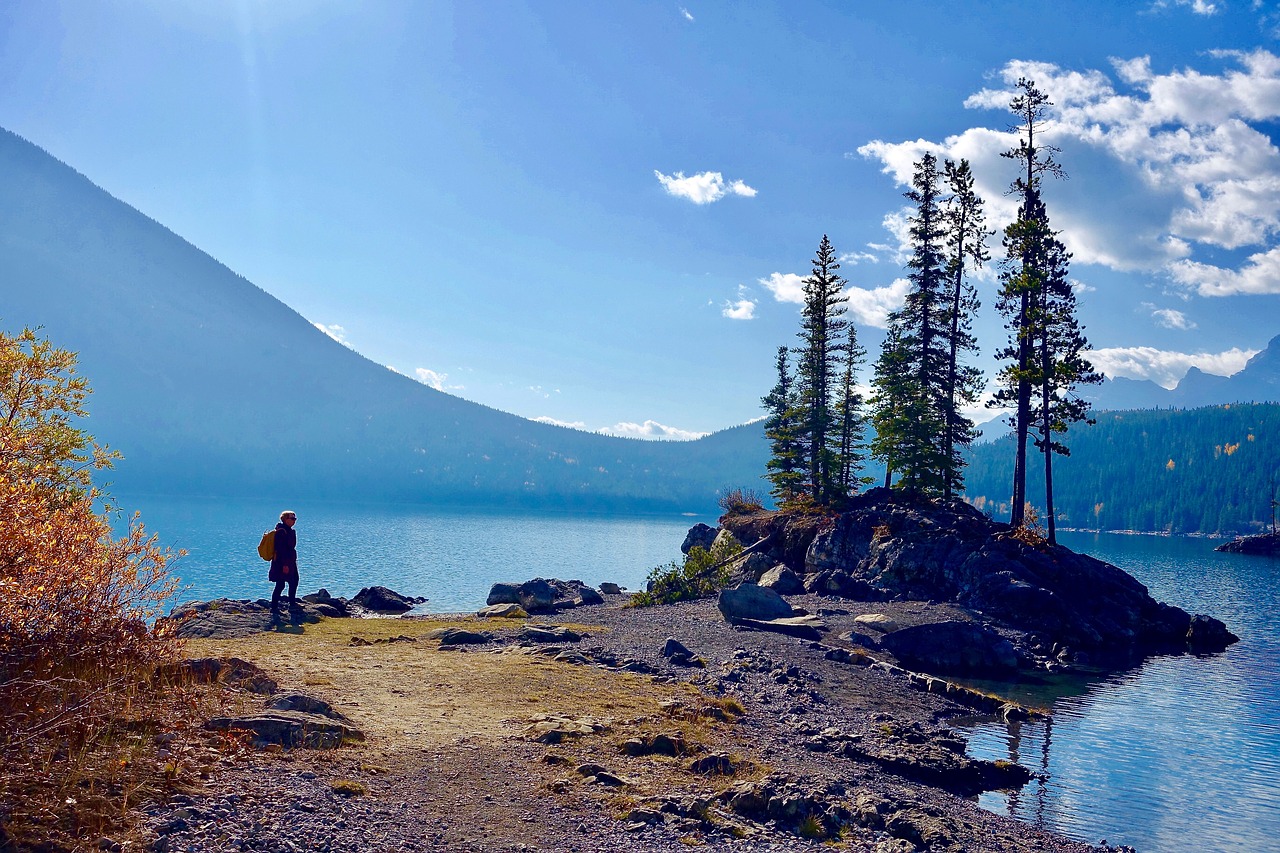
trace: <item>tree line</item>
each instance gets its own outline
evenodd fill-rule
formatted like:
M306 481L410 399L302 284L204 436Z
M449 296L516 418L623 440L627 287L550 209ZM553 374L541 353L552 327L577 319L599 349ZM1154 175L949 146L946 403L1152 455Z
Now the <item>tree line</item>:
M1187 410L1163 409L1098 413L1094 425L1076 424L1068 433L1073 453L1060 462L1062 477L1055 498L1055 519L1064 526L1078 529L1235 535L1271 531L1271 498L1277 487L1276 471L1280 471L1280 446L1268 438L1280 431L1280 405L1272 403L1238 403ZM995 517L1010 513L1008 484L1012 475L1015 437L1011 434L996 441L975 445L968 454L966 500ZM1043 505L1042 483L1029 484L1027 499L1034 505Z
M866 355L848 318L838 255L824 234L805 282L798 346L777 349L776 384L762 400L766 409L765 431L771 450L766 476L779 507L838 506L870 482L863 472L870 458L885 466L884 485L914 496L951 498L964 492L965 452L976 436L973 420L964 413L978 402L985 383L981 371L968 361L978 350L971 323L980 305L971 276L990 260L984 202L976 192L969 162L943 162L927 152L914 165L910 189L908 292L902 306L891 313L866 400L857 383ZM1075 293L1068 278L1070 255L1051 226L1042 193L1044 178L1065 176L1053 148L1040 139L1051 102L1032 80L1019 79L1009 108L1017 117L1018 143L1002 155L1019 165L1009 192L1020 200L1016 219L1004 230L997 305L1008 333L991 405L1012 410L1007 420L1015 435L1011 521L1016 528L1027 525L1028 440L1042 455L1049 541L1053 542L1053 456L1070 454L1063 436L1070 425L1088 418L1088 405L1075 392L1077 386L1102 381L1082 353L1089 347L1076 316Z

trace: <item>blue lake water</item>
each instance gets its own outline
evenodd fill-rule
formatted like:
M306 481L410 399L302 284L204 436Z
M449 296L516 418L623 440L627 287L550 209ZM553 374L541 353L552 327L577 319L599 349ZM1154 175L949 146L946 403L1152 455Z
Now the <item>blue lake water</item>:
M970 753L984 758L1013 760L1045 776L1014 795L988 793L979 800L986 808L1052 829L1082 841L1132 845L1142 853L1175 853L1280 851L1280 560L1213 552L1214 541L1190 538L1065 533L1061 543L1117 565L1145 583L1156 599L1221 618L1242 640L1220 655L1155 657L1136 669L1094 681L1062 680L1043 691L1023 691L1018 698L1053 708L1050 721L1015 724L987 721L970 729Z
M1063 544L1121 566L1147 585L1157 599L1223 619L1242 640L1221 655L1158 657L1135 669L1102 679L1061 678L1015 697L1053 710L1051 722L1011 724L987 720L966 728L972 755L1014 760L1045 776L1014 795L983 795L981 805L1084 841L1134 845L1142 853L1280 851L1280 560L1214 553L1212 540L1063 533ZM482 605L492 582L544 576L640 587L650 568L675 558L688 526L705 518L674 516L628 517L456 511L417 507L297 504L302 592L326 586L334 595L351 595L363 586L381 583L405 594L428 596L430 612L463 611ZM188 586L183 599L257 598L269 595L265 564L255 553L260 532L273 526L282 507L263 502L121 497L124 508L142 510L144 523L162 542L189 551L173 568Z
M318 503L288 506L297 513L300 595L324 587L333 595L349 597L365 586L383 585L403 594L430 598L422 609L432 612L470 611L484 605L491 585L497 581L523 581L535 577L577 578L593 586L608 580L633 589L641 587L651 568L680 556L679 548L689 527L698 521L716 520L677 515L666 516L566 515L454 510L396 505L342 505ZM267 579L267 565L255 552L261 532L273 528L283 507L263 502L116 496L123 509L141 511L143 524L166 545L189 552L172 564L184 587L180 600L269 597L273 586Z

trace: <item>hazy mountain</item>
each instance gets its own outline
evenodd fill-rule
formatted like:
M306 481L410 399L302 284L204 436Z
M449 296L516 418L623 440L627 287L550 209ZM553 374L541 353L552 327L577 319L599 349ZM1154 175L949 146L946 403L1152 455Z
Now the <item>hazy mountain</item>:
M615 438L533 422L440 392L379 366L329 338L292 309L20 137L0 129L0 327L10 331L38 324L55 343L79 352L82 372L92 381L90 432L126 455L113 476L117 489L170 493L242 494L502 505L559 506L587 509L713 510L719 486L761 487L767 451L760 423L730 429L693 442L648 442Z
M1280 402L1280 336L1276 336L1265 348L1250 359L1242 370L1229 377L1213 375L1192 367L1174 389L1168 389L1148 380L1134 380L1125 378L1109 379L1099 386L1082 389L1082 395L1092 403L1095 410L1108 411L1172 407L1191 408L1237 402Z

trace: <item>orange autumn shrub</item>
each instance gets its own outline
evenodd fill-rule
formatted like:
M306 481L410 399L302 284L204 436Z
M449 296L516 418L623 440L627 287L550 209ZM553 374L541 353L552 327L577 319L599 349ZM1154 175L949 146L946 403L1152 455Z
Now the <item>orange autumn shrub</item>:
M53 838L75 838L101 829L103 813L122 813L130 792L137 790L134 760L151 741L145 732L160 723L166 701L151 679L157 665L173 659L177 641L152 627L176 587L166 568L173 555L149 538L135 515L125 536L117 537L109 521L115 511L106 495L92 485L92 473L109 467L113 457L74 424L85 415L86 381L75 373L75 354L55 348L28 329L18 335L0 334L0 846L59 848Z

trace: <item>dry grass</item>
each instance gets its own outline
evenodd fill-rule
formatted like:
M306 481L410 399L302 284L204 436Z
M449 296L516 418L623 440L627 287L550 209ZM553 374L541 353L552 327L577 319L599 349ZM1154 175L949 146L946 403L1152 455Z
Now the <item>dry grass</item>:
M263 634L235 640L191 640L189 654L244 657L267 670L286 689L305 684L308 692L332 703L366 733L368 744L363 748L406 757L412 750L463 744L498 747L511 738L529 738L525 730L533 716L548 714L607 721L607 730L562 741L549 749L547 758L530 768L541 777L533 786L563 793L576 791L597 799L698 791L708 780L685 769L691 757L627 756L619 748L625 740L659 734L680 735L696 754L718 751L743 753L735 722L746 711L735 698L709 698L687 683L661 684L648 677L555 661L544 655L520 653L509 647L500 653L484 650L451 651L424 637L431 630L443 627L499 629L492 620L452 619L325 620L305 627L301 634ZM600 764L629 782L624 795L588 783L571 769L588 762ZM747 755L740 778L753 778L766 772L760 762ZM353 635L371 641L371 645L349 646ZM375 642L403 635L417 642ZM396 761L389 774L412 771ZM571 626L580 632L604 630L597 626Z

